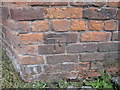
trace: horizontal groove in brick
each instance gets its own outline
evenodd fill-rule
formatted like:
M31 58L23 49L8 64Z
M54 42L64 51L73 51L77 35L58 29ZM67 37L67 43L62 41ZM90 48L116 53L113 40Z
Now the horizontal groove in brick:
M60 34L54 33L47 33L49 34L44 34L43 37L43 43L48 44L53 44L66 43L73 43L77 42L78 36L78 34L76 33L58 33Z

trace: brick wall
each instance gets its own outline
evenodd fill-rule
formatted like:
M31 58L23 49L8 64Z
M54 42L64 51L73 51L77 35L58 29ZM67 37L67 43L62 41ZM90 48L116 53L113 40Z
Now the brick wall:
M6 50L9 57L12 58L13 63L17 72L19 72L22 79L27 82L37 80L47 80L55 78L65 78L63 79L70 78L85 78L90 77L99 76L99 70L104 69L114 74L118 73L119 67L118 69L119 61L118 63L119 57L119 53L120 48L118 47L119 41L119 36L118 36L120 29L120 3L116 2L112 3L108 2L90 3L56 2L57 3L49 2L20 2L22 3L16 2L3 2L2 11L2 35L1 37L3 44L4 49Z

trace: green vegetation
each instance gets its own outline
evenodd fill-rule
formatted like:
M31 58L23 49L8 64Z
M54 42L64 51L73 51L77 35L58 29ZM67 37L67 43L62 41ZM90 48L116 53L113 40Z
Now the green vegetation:
M113 90L114 89L113 85L110 81L111 76L107 73L105 73L101 72L101 76L97 78L95 78L97 79L92 81L86 82L86 85L91 86L94 88L100 89L104 89L108 88Z

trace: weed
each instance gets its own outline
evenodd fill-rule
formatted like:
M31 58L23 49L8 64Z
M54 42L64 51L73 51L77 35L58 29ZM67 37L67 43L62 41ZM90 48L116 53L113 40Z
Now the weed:
M101 76L99 77L95 80L86 82L85 85L92 86L93 88L102 89L107 89L105 88L113 89L113 85L110 81L111 76L107 73L101 72Z

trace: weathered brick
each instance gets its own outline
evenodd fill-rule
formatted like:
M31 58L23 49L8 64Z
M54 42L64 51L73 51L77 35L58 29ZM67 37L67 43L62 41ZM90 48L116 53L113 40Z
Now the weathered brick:
M5 20L3 19L2 21L4 25L12 30L21 32L21 33L25 32L29 32L30 30L30 22L24 21L16 22L13 20L9 19Z
M83 16L84 18L93 19L111 19L116 17L116 13L117 9L109 8L103 8L99 10L98 8L88 8L84 10Z
M90 68L90 62L79 62L79 63L75 65L75 70L78 71L85 69L85 70Z
M31 33L29 34L20 34L19 36L19 40L21 44L31 44L37 42L39 42L43 40L43 36L42 33Z
M23 21L21 22L17 22L17 29L16 30L20 32L30 32L30 22L27 22Z
M86 25L85 21L79 20L71 20L71 26L70 24L71 28L70 26L71 30L77 30L80 31L78 30L82 31L86 30Z
M19 44L17 43L18 39L17 38L18 32L13 31L5 27L2 27L2 31L4 35L1 37L8 42L6 43L8 43L14 47L15 47Z
M105 21L104 24L104 30L118 30L118 21L112 21L114 20L110 21L112 20L108 21Z
M58 34L54 33L48 33L43 35L43 39L45 44L54 44L59 43L57 44L62 43L73 43L77 42L78 36L78 34L76 33L62 33Z
M103 29L103 21L90 20L88 23L88 30L99 31Z
M45 65L44 67L45 73L52 73L61 72L61 65L59 64L55 64L57 65Z
M1 8L3 9L0 9L1 10L3 11L1 11L2 17L2 18L6 19L10 16L9 13L9 12L8 8L4 7Z
M51 6L64 6L68 5L68 2L27 2L28 5L32 5L33 6L38 5L45 6L49 5L48 6L50 5Z
M117 13L117 19L120 19L120 8Z
M32 74L33 75L35 75L41 73L42 71L40 66L34 66L30 65L32 66L22 66L21 70L22 78L24 81L29 82L33 80Z
M75 69L75 64L61 64L61 70L64 71L68 72L76 70Z
M110 51L117 51L118 49L118 42L107 42L103 43L99 43L98 48L100 52L107 51L107 52Z
M82 18L82 8L78 7L53 7L49 8L46 8L47 16L49 18L53 18L55 19L60 18L58 19L63 18Z
M67 48L67 52L70 53L77 53L90 52L96 52L97 50L97 44L70 44L72 45L68 45Z
M112 7L120 7L120 2L107 2L107 6Z
M63 44L59 45L40 45L38 46L38 50L39 54L55 54L64 53L65 49L65 45L61 45Z
M20 60L19 58L18 63L21 65L25 65L38 64L44 64L44 61L43 56L20 56Z
M106 59L103 63L103 65L105 69L110 68L117 68L119 65L119 61L114 59L115 60L108 60Z
M37 8L39 7L35 8L30 8L26 9L28 8L16 9L12 9L10 10L11 14L11 18L15 20L33 20L40 19L44 19L44 9L42 8Z
M119 31L117 32L113 32L112 35L112 41L119 41L120 39L120 32Z
M47 56L47 63L50 64L55 64L67 62L78 62L78 55L55 55L51 56Z
M101 7L106 4L104 3L106 2L70 2L70 5L75 6L94 6Z
M56 20L52 21L52 30L57 31L68 31L69 29L69 24L67 20Z
M92 62L91 63L91 69L102 69L103 67L103 63L99 61L94 62L96 61Z
M87 77L93 77L100 76L100 72L99 72L95 70L88 70L87 73Z
M18 23L13 20L9 19L5 20L7 19L3 19L2 21L3 25L4 25L9 28L13 30L16 30L17 28L17 24L15 23Z
M105 60L112 60L110 62L114 61L113 62L116 60L119 60L119 52L108 52L108 53L105 58Z
M87 33L83 33L80 38L80 41L109 41L110 39L110 34L112 33L106 32L85 32Z
M100 60L104 60L104 58L106 54L107 53L83 53L85 54L80 54L81 58L81 61L91 61Z
M36 45L29 45L25 46L20 46L20 47L19 51L18 49L19 53L26 55L38 55L38 46Z
M36 32L43 31L48 31L49 29L49 22L47 21L34 21L36 22L32 22L32 31Z

